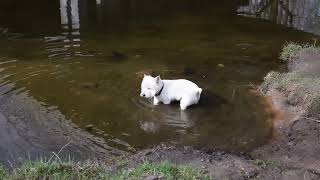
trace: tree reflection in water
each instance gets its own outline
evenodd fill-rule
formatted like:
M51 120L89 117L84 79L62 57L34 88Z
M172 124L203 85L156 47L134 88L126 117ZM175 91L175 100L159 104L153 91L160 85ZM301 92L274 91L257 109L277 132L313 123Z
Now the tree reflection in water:
M241 6L237 10L240 15L256 17L269 20L273 22L298 29L304 31L318 35L320 35L320 0L249 0L247 5Z

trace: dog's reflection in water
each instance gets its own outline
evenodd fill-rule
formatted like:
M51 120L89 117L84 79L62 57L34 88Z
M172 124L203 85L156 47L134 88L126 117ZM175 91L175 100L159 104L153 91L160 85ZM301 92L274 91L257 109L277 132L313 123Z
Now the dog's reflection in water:
M145 121L147 122L141 122L140 124L140 128L146 132L149 133L156 133L158 131L159 127L159 125L155 124L157 123L151 122Z
M203 117L212 116L214 115L213 112L215 110L219 111L219 107L223 104L229 104L227 100L220 96L216 94L208 92L203 93L203 97L197 106L194 106L189 109L185 111L181 111L179 108L178 103L174 103L170 105L165 105L153 106L151 100L142 100L139 103L145 111L143 119L140 123L140 128L147 133L155 133L160 132L161 128L166 129L171 128L175 129L175 131L179 132L183 132L187 129L195 126L196 122L201 120Z
M194 123L190 117L190 112L186 111L182 111L178 108L174 108L170 106L170 107L159 108L148 115L148 120L140 122L140 128L144 130L145 132L150 133L156 133L163 127L170 127L174 128L178 131L184 130L193 126Z

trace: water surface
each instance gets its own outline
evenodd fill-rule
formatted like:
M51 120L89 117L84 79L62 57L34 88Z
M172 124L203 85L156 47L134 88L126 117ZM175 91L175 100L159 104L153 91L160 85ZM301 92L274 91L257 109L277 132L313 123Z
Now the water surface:
M33 98L49 112L58 110L64 117L61 123L70 121L75 127L102 139L107 146L119 150L129 151L133 148L146 148L163 142L205 148L219 148L237 151L246 151L264 143L272 134L272 128L269 121L272 115L265 111L266 106L262 97L250 92L250 85L260 83L266 73L272 70L278 70L281 66L278 55L283 43L290 40L301 42L313 41L314 35L268 21L239 15L239 12L252 12L246 9L255 2L237 3L233 1L171 1L167 0L159 1L141 0L137 1L115 0L100 0L94 1L81 0L35 1L5 1L0 8L0 74L2 87L8 87L6 91L1 93L3 97L11 93L17 95L22 94L26 98ZM158 75L165 79L185 78L195 82L204 89L200 103L184 112L180 111L178 104L153 106L151 101L140 98L140 83L144 73Z

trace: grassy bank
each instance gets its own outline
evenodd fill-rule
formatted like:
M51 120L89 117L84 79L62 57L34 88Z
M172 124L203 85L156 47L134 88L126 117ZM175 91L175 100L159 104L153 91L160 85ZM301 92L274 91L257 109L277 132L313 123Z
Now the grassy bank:
M39 161L28 161L24 163L21 167L14 169L10 172L2 167L0 170L0 179L9 180L22 180L55 179L59 180L76 179L83 180L96 179L119 180L130 179L134 180L143 179L149 177L169 179L183 179L187 180L198 179L210 179L199 171L191 167L187 166L181 166L177 165L167 162L155 163L145 162L132 169L121 169L115 172L110 172L105 164L100 163L92 161L88 161L81 163L68 162L50 161L45 161L41 160Z
M301 45L294 43L287 43L282 50L280 58L283 60L288 61L289 67L288 72L272 72L268 73L264 79L264 83L260 87L263 92L266 93L270 90L277 90L285 95L287 100L286 104L294 106L301 106L303 110L302 116L313 116L317 118L319 114L320 100L320 76L319 72L320 66L319 59L320 61L320 47L313 45L309 44Z
M280 54L280 59L286 61L294 59L298 54L303 53L320 53L320 47L316 46L316 43L312 44L298 44L293 42L289 42L285 44Z

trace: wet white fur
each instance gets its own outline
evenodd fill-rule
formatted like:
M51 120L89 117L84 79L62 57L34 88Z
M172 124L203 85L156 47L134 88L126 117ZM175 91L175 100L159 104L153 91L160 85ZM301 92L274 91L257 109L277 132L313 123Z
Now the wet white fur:
M169 104L173 101L180 101L180 107L183 111L184 110L189 106L193 104L197 104L200 98L201 93L203 89L200 88L194 83L188 80L183 79L173 80L161 80L160 76L154 77L145 74L142 82L141 85L141 92L140 96L143 97L150 98L154 98L154 105L158 105L161 101L164 104ZM161 89L164 84L164 88L159 96L155 96Z

